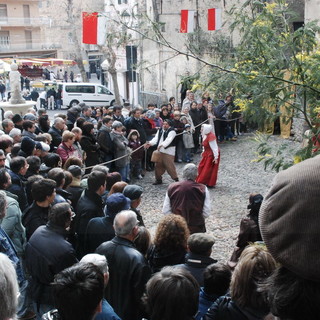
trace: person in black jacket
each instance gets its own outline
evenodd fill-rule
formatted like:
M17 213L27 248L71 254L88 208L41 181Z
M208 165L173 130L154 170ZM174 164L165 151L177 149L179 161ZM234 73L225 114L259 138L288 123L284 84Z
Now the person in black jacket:
M132 115L128 120L125 125L126 126L127 134L129 134L131 130L136 130L139 132L141 144L144 144L146 141L147 137L143 122L143 121L141 118L141 109L139 108L137 108L132 110Z
M62 118L58 117L54 119L54 121L53 126L49 129L48 133L52 136L51 148L50 150L51 152L57 148L61 144L62 140L62 134L65 127L65 122Z
M104 163L105 162L112 160L114 156L114 148L112 139L110 135L112 125L113 121L110 117L104 117L102 120L102 125L98 132L97 141L100 147L100 153L101 159ZM110 169L111 169L112 163L106 165Z
M88 168L89 167L93 166L99 163L99 149L100 147L96 140L94 136L94 126L93 124L89 122L85 122L82 128L82 137L80 141L80 144L83 150L86 154L85 164ZM85 173L89 173L92 169L88 169Z
M188 244L188 252L185 257L185 263L177 265L177 267L180 267L190 272L194 277L197 281L200 286L203 286L204 281L203 277L203 273L206 267L217 262L217 260L212 259L210 256L212 252L212 247L215 241L211 235L203 233L193 233L188 239L187 246Z
M11 177L11 181L12 183L10 187L9 186L8 191L18 196L18 200L21 211L25 210L27 208L28 204L26 190L26 181L25 177L27 170L29 166L25 158L20 156L17 156L10 161L10 169L9 173Z
M115 193L107 198L104 217L97 217L90 220L87 227L86 231L85 242L86 253L93 253L97 248L101 244L114 238L115 232L113 226L114 219L117 213L123 210L126 210L130 208L130 199L126 197L121 193Z
M77 252L79 258L83 256L85 252L85 235L88 223L92 218L104 216L102 195L104 194L106 187L106 177L104 173L97 171L93 171L88 177L88 187L82 194L78 202L76 213L76 218L75 229L78 235L78 239Z
M31 192L34 202L27 208L23 214L22 221L23 224L26 229L26 235L27 241L34 232L38 227L47 223L48 219L48 214L50 206L54 201L56 193L55 190L56 182L50 179L42 179L33 183Z
M105 292L107 301L108 301L122 320L138 320L142 319L143 309L141 302L141 298L144 292L145 286L151 275L150 269L143 256L135 247L133 242L138 234L138 221L134 212L129 210L125 210L117 214L114 221L115 236L111 241L105 242L97 248L96 253L105 255L109 263L110 280Z
M31 237L28 242L26 248L26 264L31 277L30 281L31 295L32 299L37 306L37 315L40 319L44 313L53 309L54 305L53 289L51 285L56 274L78 262L72 245L66 240L67 230L70 226L73 214L69 203L60 203L53 206L49 214L47 225L39 227Z

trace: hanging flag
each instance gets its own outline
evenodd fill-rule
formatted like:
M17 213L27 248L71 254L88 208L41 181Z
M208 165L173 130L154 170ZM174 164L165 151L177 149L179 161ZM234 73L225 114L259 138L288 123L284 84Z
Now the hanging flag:
M221 9L211 8L213 9L208 9L208 29L209 31L220 30L222 26L221 11Z
M84 12L82 13L83 21L83 43L90 44L102 45L105 43L106 37L106 17L96 12L92 13Z
M190 33L194 31L194 23L195 11L187 10L181 10L181 20L180 29L180 33Z

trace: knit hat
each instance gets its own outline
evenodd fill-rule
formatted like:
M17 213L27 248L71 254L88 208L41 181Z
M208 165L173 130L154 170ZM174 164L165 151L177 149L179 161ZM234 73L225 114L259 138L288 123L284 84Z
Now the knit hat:
M135 200L140 198L143 192L143 188L141 186L135 185L128 185L124 188L123 193L124 195L132 200Z
M25 120L36 121L36 119L37 119L35 115L31 113L28 113L24 115L23 119Z
M273 182L272 186L262 203L259 214L259 223L262 237L268 249L275 260L294 273L306 279L314 281L320 281L320 252L319 248L320 238L320 211L319 206L320 184L320 156L316 156L293 166L292 167L277 174Z
M30 138L28 137L23 137L22 141L21 142L21 150L28 156L32 155L33 152L35 148L36 144L36 142Z
M82 171L80 166L76 165L71 165L68 169L68 170L72 175L74 177L81 177L82 175Z
M197 254L203 255L208 253L212 248L215 242L214 238L211 235L203 233L194 233L188 238L188 242L187 242L189 249L192 253Z
M12 120L15 124L23 120L21 116L19 115L21 114L15 114L12 118Z
M121 193L114 193L107 198L106 203L105 212L106 216L114 217L116 214L123 210L126 210L130 208L131 200Z

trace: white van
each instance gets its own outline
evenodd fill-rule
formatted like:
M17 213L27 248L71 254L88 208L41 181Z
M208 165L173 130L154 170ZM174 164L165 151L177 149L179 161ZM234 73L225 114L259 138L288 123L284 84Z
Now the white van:
M115 95L106 87L100 84L92 83L82 83L66 82L64 83L59 83L57 88L62 90L62 106L69 108L83 102L87 105L91 107L102 106L112 106L115 101Z

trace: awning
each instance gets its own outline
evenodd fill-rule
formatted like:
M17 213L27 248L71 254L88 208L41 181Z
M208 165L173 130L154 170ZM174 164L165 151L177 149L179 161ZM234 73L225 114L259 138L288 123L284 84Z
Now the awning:
M37 61L49 63L49 65L54 66L72 66L76 64L77 63L73 60L63 59L51 58L47 58L49 59L32 59Z
M0 74L4 74L2 73L11 71L11 69L10 64L9 64L6 62L2 60L0 60Z
M4 58L3 60L8 63L11 64L15 62L18 66L26 65L27 66L48 66L51 64L49 63L44 61L40 61L32 59L20 59Z

